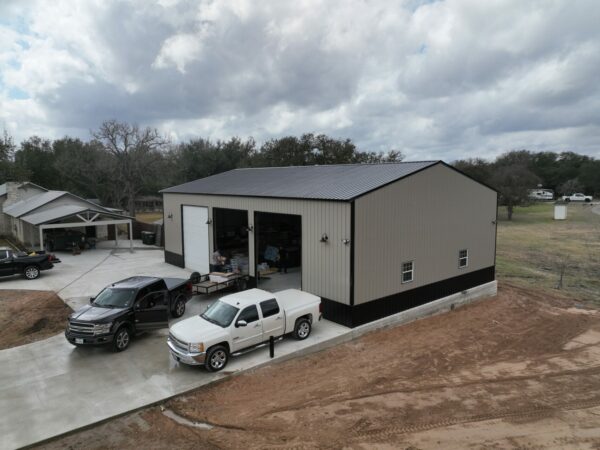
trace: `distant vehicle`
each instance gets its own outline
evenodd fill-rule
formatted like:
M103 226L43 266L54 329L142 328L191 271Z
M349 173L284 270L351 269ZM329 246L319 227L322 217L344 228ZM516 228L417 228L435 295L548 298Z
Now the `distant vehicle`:
M552 190L548 189L530 189L528 193L528 197L533 200L544 201L550 201L554 199L554 193Z
M590 202L593 200L592 196L587 196L581 193L573 193L575 194L562 196L562 200L566 202L575 201Z
M90 298L90 303L70 315L65 333L66 339L75 346L106 344L112 345L113 351L120 352L127 348L133 336L141 332L168 327L168 316L177 318L184 314L187 302L191 296L191 280L175 278L161 278L145 276L134 276L109 285L95 297Z
M50 251L61 250L70 250L76 246L82 249L86 248L88 245L86 234L80 231L67 229L53 232L48 234L45 239L47 247Z
M39 277L42 270L48 270L54 267L54 262L61 262L52 255L43 252L28 254L24 252L15 252L5 249L0 251L0 276L8 276L18 274L22 274L26 279L33 280Z
M295 289L281 291L274 294L260 289L251 289L245 291L228 295L215 302L202 314L180 321L171 327L167 343L174 360L190 365L204 365L207 370L213 372L221 370L226 366L231 355L238 355L265 345L271 338L279 338L289 333L299 340L305 339L310 335L313 323L321 319L321 299L314 295Z

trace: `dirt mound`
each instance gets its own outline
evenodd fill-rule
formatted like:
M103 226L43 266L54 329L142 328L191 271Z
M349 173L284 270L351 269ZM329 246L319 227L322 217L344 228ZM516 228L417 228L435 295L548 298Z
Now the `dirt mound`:
M54 292L44 291L12 290L0 290L0 350L37 341L64 331L67 318L72 311Z

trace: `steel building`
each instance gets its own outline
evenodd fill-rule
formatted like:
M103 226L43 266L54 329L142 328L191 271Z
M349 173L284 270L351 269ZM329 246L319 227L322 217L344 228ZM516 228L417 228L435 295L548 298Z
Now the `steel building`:
M284 279L297 280L297 287L323 298L325 318L349 326L355 326L495 280L495 266L497 191L470 178L442 161L396 163L237 169L163 190L166 262L204 273L209 271L211 254L217 249L229 258L230 268L247 272L253 284L281 283ZM277 275L273 266L290 270L291 275Z

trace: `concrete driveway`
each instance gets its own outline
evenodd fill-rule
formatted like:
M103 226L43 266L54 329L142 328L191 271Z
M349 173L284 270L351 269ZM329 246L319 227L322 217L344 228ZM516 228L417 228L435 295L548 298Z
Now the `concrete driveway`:
M179 365L170 356L166 345L167 329L145 334L134 340L126 352L115 354L104 348L76 348L67 342L62 334L34 343L0 351L0 449L8 449L22 447L184 392L235 372L269 362L268 347L233 359L225 372L211 374L201 368ZM67 253L56 254L63 261L51 270L43 272L38 280L28 281L19 276L3 278L0 282L0 289L26 289L55 291L66 302L75 309L87 303L90 297L112 282L134 275L151 275L188 278L190 271L164 263L162 250L137 250L133 251L96 249L75 256ZM287 339L277 344L276 355L285 355L347 333L349 329L324 320L309 339L302 341ZM188 302L186 313L182 319L201 312L205 306L223 294L209 296L197 296Z
M215 374L206 372L203 368L180 365L170 357L166 344L167 330L145 334L134 340L125 352L115 354L104 348L76 348L67 342L62 334L39 342L0 351L0 449L10 449L26 446L172 396L206 384L235 372L254 367L270 361L268 347L232 359L225 371ZM349 329L327 321L321 321L307 340L299 341L288 338L276 344L276 356L281 357L348 333ZM203 310L204 306L217 297L201 298L197 296L190 301L184 318Z
M163 251L158 249L146 250L135 250L132 254L127 250L96 249L85 251L79 255L57 252L56 256L60 258L62 262L56 265L53 269L42 272L39 278L35 280L27 280L19 275L8 277L0 278L0 289L16 289L47 290L56 292L62 299L68 301L73 298L89 297L97 294L102 288L111 283L135 275L151 275L155 276L188 278L191 271L165 263Z

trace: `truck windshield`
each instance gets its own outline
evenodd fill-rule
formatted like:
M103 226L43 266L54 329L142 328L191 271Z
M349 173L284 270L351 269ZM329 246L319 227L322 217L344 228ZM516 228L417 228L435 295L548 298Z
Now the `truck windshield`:
M132 306L135 294L135 290L131 289L122 289L106 288L94 299L93 306L125 308Z
M224 328L230 325L239 310L240 309L220 301L217 301L210 306L201 316L201 317L210 322L218 325Z

